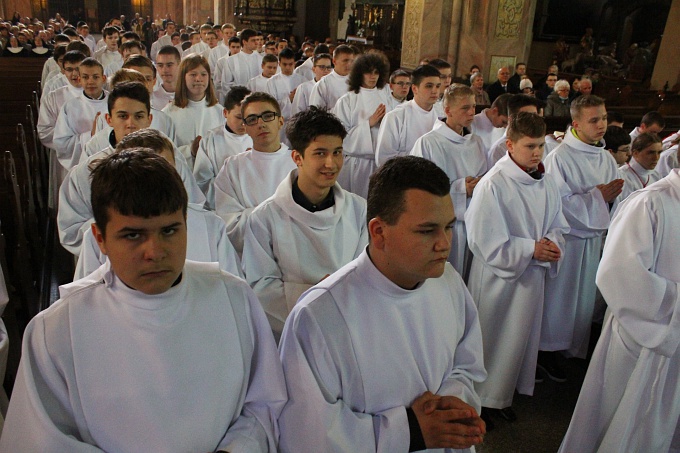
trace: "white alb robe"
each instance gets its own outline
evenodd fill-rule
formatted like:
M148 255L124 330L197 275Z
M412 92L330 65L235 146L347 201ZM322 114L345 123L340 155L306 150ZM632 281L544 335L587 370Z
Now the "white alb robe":
M496 128L486 114L489 109L484 109L483 111L475 115L472 123L470 127L473 133L480 138L484 147L484 152L488 154L492 146L505 132L505 128L502 127Z
M483 406L501 409L511 406L515 389L521 394L533 395L543 309L545 277L547 273L553 276L558 273L560 262L547 262L534 259L535 243L543 238L551 240L564 253L564 235L569 229L563 213L559 187L549 174L538 180L527 174L506 154L478 183L465 216L468 244L474 256L467 285L478 309L484 345L485 366L488 374L487 380L475 386Z
M60 71L59 65L53 57L49 57L44 63L41 75L41 86L44 90L45 83L50 73L54 71Z
M560 271L556 277L547 277L540 350L549 351L567 350L570 355L584 359L587 352L596 294L595 275L600 257L602 237L609 226L610 216L610 206L604 200L600 191L596 186L619 178L616 163L604 146L595 146L584 143L574 135L572 131L568 131L562 143L545 160L546 171L557 180L562 198L563 212L570 227L570 232L564 236L566 243ZM611 213L615 211L618 201L611 203Z
M114 61L108 65L104 67L104 75L108 78L113 76L118 70L122 68L123 63L122 59L118 61Z
M59 162L65 169L69 170L79 163L83 145L92 137L93 125L98 112L102 118L108 111L108 94L104 92L105 96L101 99L90 99L83 93L79 96L69 100L63 106L58 116L53 135L53 141Z
M296 74L288 76L282 73L277 73L267 80L266 84L265 91L273 96L279 104L281 110L281 114L286 122L292 115L292 103L290 97L290 93L294 91L303 81L302 77Z
M162 83L155 86L151 98L151 105L153 109L161 110L174 101L175 96L175 92L169 92L164 89Z
M214 180L228 157L244 152L253 146L252 138L248 134L239 135L227 130L225 126L220 126L211 130L201 139L195 161L193 172L194 176L199 187L205 195L207 200L205 205L210 209L215 210L215 203Z
M676 168L664 179L633 194L621 204L612 221L597 277L597 284L609 307L609 315L590 363L570 425L559 452L680 452L680 330L677 325L680 314L680 269L677 257L677 233L680 229L680 174Z
M208 58L208 62L212 72L214 73L215 69L216 69L217 61L221 58L229 55L229 48L227 44L222 40L218 45L210 50Z
M347 135L343 141L344 165L337 180L343 188L364 198L368 197L369 178L376 170L375 152L380 126L380 122L371 128L368 120L382 103L389 113L389 93L382 89L375 88L371 89L361 87L359 93L352 91L348 92L340 98L332 109L332 113L338 117L347 131Z
M629 134L631 138L631 143L642 133L640 130L639 126L637 127L635 127Z
M300 112L308 109L309 105L309 99L311 95L311 91L316 83L317 82L313 79L304 82L298 86L293 100L292 107L292 116Z
M203 41L199 41L199 42L191 46L187 49L182 52L182 60L188 56L193 53L203 56L207 59L208 57L205 52L209 53L210 49L209 45Z
M508 149L506 143L507 138L506 131L504 131L502 136L493 144L487 153L490 167L491 167L503 157L506 155ZM544 160L560 143L550 139L550 136L548 135L545 142L544 151L542 160Z
M428 279L412 291L401 288L380 273L364 250L359 257L305 293L291 313L284 329L280 350L290 399L279 417L281 450L285 452L408 452L410 439L406 410L425 391L459 398L479 411L480 403L473 384L485 379L482 352L482 338L475 306L460 276L447 264L443 277ZM427 450L447 452L454 450Z
M295 73L300 75L305 81L310 81L314 80L315 76L313 71L314 61L314 57L309 57L299 66L294 70Z
M431 131L437 120L436 112L432 109L428 111L423 109L412 100L404 103L399 107L386 114L381 121L376 148L376 162L378 167L382 165L389 159L393 157L408 155L411 151L416 141L422 136Z
M335 105L338 99L348 92L348 83L347 85L348 76L340 76L334 71L332 71L313 86L309 99L309 105L313 105L331 110Z
M108 67L111 63L119 61L122 63L122 56L118 50L114 51L110 51L105 47L96 51L93 56L96 60L100 62L104 68Z
M647 186L661 179L660 175L654 170L648 170L643 167L636 161L635 157L631 157L630 161L618 167L618 171L620 178L624 180L624 184L622 192L620 196L621 201L625 200L630 194Z
M75 255L79 255L83 235L93 222L93 215L91 205L91 183L89 166L96 160L108 156L114 152L113 147L109 146L90 157L84 162L77 165L69 172L59 191L59 207L57 215L57 224L60 241L64 248ZM174 152L175 162L175 167L181 178L187 191L189 202L201 205L205 204L205 197L198 187L188 165L179 151L175 148Z
M228 272L239 277L243 277L241 262L235 250L231 244L226 234L226 228L222 219L212 212L204 209L199 205L189 203L187 210L187 251L186 258L191 261L206 262L218 262L221 270ZM84 234L79 258L75 269L74 280L83 278L95 271L107 261L107 256L102 253L91 230L87 229Z
M262 152L253 149L227 158L225 162L214 181L215 203L216 213L225 221L230 241L240 255L243 251L245 228L247 219L254 208L274 194L278 186L296 166L290 155L291 151L285 144L281 144L280 150L272 153Z
M161 111L170 117L175 126L175 143L182 153L192 169L194 165L194 157L191 153L191 144L196 137L206 135L210 130L224 125L226 121L223 114L223 107L219 104L208 106L205 99L197 101L188 100L188 105L184 108L179 107L174 104L169 104Z
M276 338L280 338L286 318L303 292L357 257L368 243L366 223L366 200L343 189L337 183L333 188L335 203L332 207L312 213L296 203L292 196L293 181L297 178L297 169L281 182L273 196L260 204L249 216L246 227L243 254L243 266L246 278L258 297L267 315Z
M406 102L405 99L401 100L396 99L392 94L390 94L389 99L389 107L388 105L389 110L392 110L400 106L405 102Z
M251 78L245 86L252 92L266 92L267 88L267 82L271 79L264 77L261 73L255 77Z
M680 137L680 129L678 132L674 133L663 139L662 144L662 149L665 150L673 146L675 146L671 143L676 140Z
M449 261L462 277L466 277L466 271L469 267L470 254L467 244L467 238L465 220L467 208L470 202L465 183L465 178L469 176L476 177L484 175L488 169L487 159L480 139L474 134L469 133L463 136L455 132L443 120L437 120L432 130L417 140L412 149L411 155L425 158L433 162L445 172L451 182L450 191L456 218L449 257Z
M661 178L663 178L670 174L671 170L675 168L680 168L680 162L678 156L679 149L678 145L674 145L661 153L660 157L655 169Z
M160 295L147 295L127 287L106 264L89 277L74 284L75 288L68 295L34 318L25 330L21 362L0 447L1 451L82 452L106 451L127 452L150 451L176 452L223 450L277 452L276 418L286 400L286 391L274 341L257 298L242 280L219 270L217 264L186 261L180 282Z
M261 68L262 56L257 52L253 52L249 54L244 51L242 51L237 54L231 56L223 57L218 60L215 77L215 82L220 101L224 102L224 98L231 88L236 85L246 86L249 80L261 73Z
M42 89L41 100L45 98L46 95L57 89L71 84L63 73L59 72L53 77L48 80L45 84Z
M69 84L44 96L40 103L38 121L36 126L37 132L43 146L54 149L53 138L54 130L58 116L64 104L74 98L82 95L82 88L73 86Z

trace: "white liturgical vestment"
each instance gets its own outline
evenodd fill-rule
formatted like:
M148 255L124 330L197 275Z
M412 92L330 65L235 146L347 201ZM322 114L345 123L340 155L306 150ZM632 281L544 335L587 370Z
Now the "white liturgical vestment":
M296 90L292 105L292 116L302 111L307 110L310 104L309 101L311 94L311 92L316 82L315 80L308 80L299 85Z
M368 120L382 103L389 113L389 91L377 88L370 89L361 87L359 93L352 91L346 93L338 100L332 111L340 120L347 131L347 135L343 141L344 165L337 180L343 188L364 198L368 197L369 178L376 170L375 152L380 126L380 122L371 128Z
M69 84L56 90L44 96L40 103L38 121L36 126L37 132L42 144L47 148L54 149L53 136L57 119L62 107L70 100L82 95L83 88L75 87Z
M0 446L1 451L79 452L175 452L238 451L277 452L276 419L286 399L286 391L274 341L257 298L242 280L219 270L217 264L186 261L180 282L162 294L148 295L127 287L106 264L89 277L78 282L69 294L33 319L25 330L22 357Z
M558 183L562 199L563 212L570 227L570 232L564 236L566 243L560 271L556 277L547 277L540 349L546 351L568 350L570 355L585 359L588 345L596 295L595 276L600 257L602 237L609 226L610 214L615 211L618 201L609 204L605 202L600 191L596 186L619 178L616 163L604 146L589 145L579 140L570 129L565 135L562 144L549 154L545 161L546 172L553 176Z
M401 105L385 115L381 122L376 149L376 162L378 167L382 165L389 159L393 157L408 155L411 151L417 139L431 131L437 121L437 117L434 109L427 111L423 109L412 100Z
M410 155L422 157L433 162L445 172L451 182L450 191L456 217L450 253L449 261L460 275L466 277L466 270L469 266L470 255L467 243L465 219L467 207L470 203L464 179L469 176L476 177L484 175L488 169L486 156L480 139L474 134L468 133L462 136L449 127L444 121L438 119L432 130L416 141Z
M496 128L486 114L489 109L484 109L483 111L475 115L472 123L470 127L472 132L480 138L484 148L484 152L488 154L491 147L505 132L505 128L501 127Z
M413 290L403 289L392 282L373 265L367 253L363 251L359 257L305 293L291 312L279 347L290 398L279 419L282 452L408 452L410 437L406 409L424 392L455 396L479 410L481 405L472 385L486 378L482 354L482 339L475 306L460 276L447 264L443 277L428 279ZM441 452L453 450L430 450Z
M348 76L343 76L339 75L334 71L332 71L313 86L309 99L309 105L313 105L331 110L335 105L338 99L348 92L349 88L347 82Z
M661 178L662 178L670 174L671 170L675 168L680 168L680 163L678 158L678 154L679 148L677 144L667 149L662 152L658 161L655 169Z
M470 250L474 255L467 285L478 309L484 344L485 367L488 373L487 380L475 386L484 407L503 409L511 406L515 389L521 394L533 395L544 298L544 287L546 272L554 276L558 273L560 261L550 263L534 259L535 243L544 238L550 239L564 253L564 233L568 232L569 227L562 213L562 202L557 184L548 173L540 179L535 179L515 163L510 156L506 154L478 183L465 216Z
M648 170L643 167L636 161L635 157L631 157L630 161L624 164L618 168L620 178L624 180L624 184L622 192L620 196L621 201L625 200L632 192L643 188L661 179L658 173L654 170Z
M247 280L256 293L267 314L276 338L280 337L286 318L302 293L358 256L368 243L366 224L366 200L344 190L336 183L333 189L335 204L327 209L311 212L296 203L292 195L293 182L297 177L297 169L281 182L273 196L261 204L250 214L246 227L243 255L243 266Z
M253 209L268 198L273 195L279 185L296 166L290 155L291 151L285 144L281 144L280 149L273 153L260 152L253 149L234 156L228 157L215 179L214 185L216 213L225 221L230 240L239 254L242 254L246 221Z
M680 174L676 168L665 178L631 195L621 204L612 221L597 276L597 285L608 304L609 313L589 366L570 425L559 452L675 452L680 451L680 336L680 268L678 264L677 234L680 229Z
M242 51L234 55L222 57L218 60L215 72L215 77L214 79L219 99L223 102L226 95L233 85L246 86L249 80L261 73L262 56L257 51L250 54Z
M210 131L201 139L195 161L193 173L199 187L206 196L207 201L206 206L210 209L215 210L214 181L222 166L227 158L245 151L252 147L252 139L248 134L239 135L229 131L225 126L218 126Z

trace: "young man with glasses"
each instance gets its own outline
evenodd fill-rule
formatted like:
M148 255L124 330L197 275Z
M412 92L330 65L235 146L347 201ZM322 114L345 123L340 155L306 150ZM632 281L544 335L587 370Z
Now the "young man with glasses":
M216 213L226 221L228 237L240 255L243 250L243 240L246 222L253 209L273 194L281 181L296 167L290 156L290 149L280 141L280 131L284 123L278 102L270 94L255 92L244 98L241 104L241 111L246 132L253 139L253 149L227 158L215 180L214 186Z
M391 73L389 82L391 91L390 102L390 110L394 109L400 104L406 101L411 85L411 78L409 73L401 68Z
M326 53L321 53L312 57L313 65L312 69L314 76L314 78L303 83L298 86L293 99L292 110L293 115L307 109L310 105L309 101L312 90L316 83L320 81L324 77L331 73L332 69L332 59L330 54Z
M327 78L322 79L319 83L315 85L310 96L310 105L315 105L323 108L332 109L339 98L348 92L347 80L353 63L357 53L353 47L346 45L340 45L333 51L333 61L334 69Z

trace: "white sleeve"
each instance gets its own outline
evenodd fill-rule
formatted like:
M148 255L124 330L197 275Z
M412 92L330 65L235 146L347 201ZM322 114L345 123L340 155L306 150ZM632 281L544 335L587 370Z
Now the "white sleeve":
M349 364L334 363L332 350L318 324L306 307L293 311L286 324L280 346L280 353L288 390L289 399L279 418L281 433L281 452L355 452L359 453L390 452L408 452L410 440L407 414L404 406L393 407L374 414L355 411L343 401L343 383L338 368Z
M321 79L318 84L317 82L313 88L309 97L309 106L314 105L321 108L327 108L327 104L324 96L325 94L323 89L326 85L325 83L321 83Z
M83 133L79 133L72 128L70 115L74 113L67 110L65 105L61 110L56 123L54 131L53 140L58 159L61 165L68 170L74 167L79 161L82 148L82 144L89 140L92 136L90 131Z
M47 148L54 148L53 139L55 124L59 113L56 109L54 96L50 95L46 95L40 104L38 120L36 127L37 129L38 135L43 146Z
M378 167L382 166L390 158L405 154L399 152L400 146L400 131L402 126L400 117L396 114L389 114L396 111L394 110L384 116L380 126L376 147L376 163Z
M352 105L352 97L345 95L339 99L331 111L338 117L347 131L347 135L343 141L343 146L349 154L366 155L369 150L374 152L372 140L371 131L368 119L359 118L358 112L355 112Z
M73 281L78 280L89 275L106 262L107 257L101 251L92 232L91 228L84 230L81 248L79 258L77 262Z
M242 203L242 188L238 185L238 181L232 181L228 169L227 160L215 179L214 184L216 213L224 220L229 238L237 252L241 255L243 251L244 241L245 227L247 219L254 207L246 208Z
M79 255L83 234L93 221L93 216L90 201L90 192L84 190L77 178L77 169L81 167L76 167L69 172L61 186L59 192L59 207L57 215L57 223L61 245L75 255Z

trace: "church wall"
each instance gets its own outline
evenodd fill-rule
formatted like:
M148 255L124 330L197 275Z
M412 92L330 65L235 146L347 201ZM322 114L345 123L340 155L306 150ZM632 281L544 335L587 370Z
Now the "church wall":
M673 0L664 31L651 81L651 89L658 90L662 89L667 81L671 89L675 84L680 83L680 74L679 67L677 63L680 59L680 46L678 46L678 36L680 33L680 0ZM673 65L668 63L673 61Z
M15 11L18 11L23 17L28 16L34 16L34 12L32 10L31 0L2 0L2 7L0 11L2 13L2 17L6 20L11 20L12 17Z

